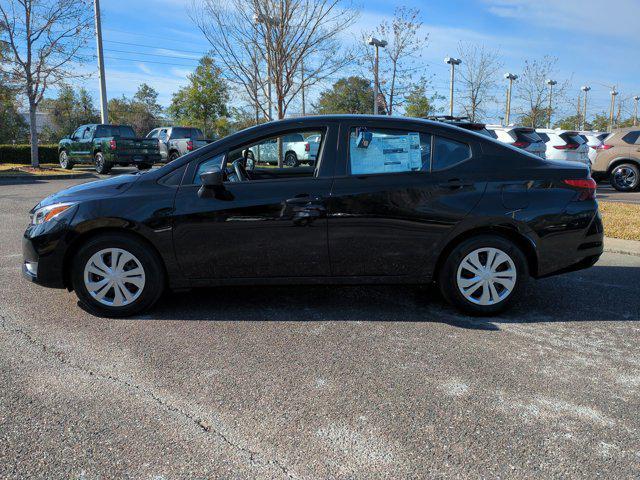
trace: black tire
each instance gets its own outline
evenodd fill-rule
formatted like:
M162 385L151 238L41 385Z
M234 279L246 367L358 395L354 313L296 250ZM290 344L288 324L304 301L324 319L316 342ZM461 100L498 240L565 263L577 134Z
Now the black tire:
M180 156L178 152L174 151L171 151L169 155L169 160L167 161L171 162L179 158Z
M488 316L495 315L508 309L518 297L523 290L529 278L528 265L525 257L521 250L512 242L500 236L488 235L478 235L462 242L453 249L440 270L438 277L438 283L443 296L451 304L463 312L475 316ZM515 284L508 294L501 300L497 300L492 304L481 305L466 298L458 284L458 269L461 268L461 273L469 274L471 273L460 266L464 259L475 251L488 248L496 249L508 255L515 269ZM490 289L483 284L472 294L481 297L486 287L492 297L493 295ZM500 284L493 289L499 294L498 298L509 289ZM512 265L505 261L506 262L496 265L504 271ZM488 254L481 252L480 257L484 256L484 261L488 260ZM468 279L461 275L462 281ZM475 298L478 303L482 298Z
M630 163L621 163L623 164L616 165L611 172L610 177L610 183L612 187L621 192L628 192L636 190L640 185L640 170L636 164Z
M141 171L145 171L151 169L152 165L147 163L140 163L136 165L138 170Z
M91 239L81 247L73 259L72 264L71 279L73 287L80 301L87 311L95 315L114 318L131 316L149 309L158 301L164 290L165 282L165 275L161 260L155 251L136 238L128 234L109 233ZM145 280L144 285L139 296L129 304L121 306L108 306L95 299L89 292L84 279L85 267L93 255L103 250L113 248L121 249L133 255L139 262L144 270ZM111 289L107 289L109 294L115 297L115 292Z
M59 154L59 163L62 169L70 170L73 168L74 164L70 158L69 158L68 154L65 150L61 150Z
M106 161L102 153L103 152L97 152L94 156L95 169L98 174L107 174L111 171L112 166L110 162Z
M299 166L299 162L297 156L294 152L287 152L284 159L283 164L284 166L289 167L295 167Z

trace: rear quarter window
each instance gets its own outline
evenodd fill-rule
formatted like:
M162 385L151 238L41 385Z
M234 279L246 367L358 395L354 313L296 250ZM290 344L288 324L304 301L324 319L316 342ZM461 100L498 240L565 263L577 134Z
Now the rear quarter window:
M629 144L639 144L640 131L634 131L628 133L623 137L623 141L624 141Z
M465 161L471 158L471 149L468 144L455 140L443 137L435 136L432 161L432 170L434 171L446 169Z

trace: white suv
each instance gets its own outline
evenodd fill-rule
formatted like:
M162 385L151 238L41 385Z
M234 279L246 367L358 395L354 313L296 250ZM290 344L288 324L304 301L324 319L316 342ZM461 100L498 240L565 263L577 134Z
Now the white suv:
M538 135L533 128L526 127L508 126L506 127L494 125L487 125L486 128L492 137L504 143L520 148L541 158L545 158L546 147L544 142Z
M583 132L579 132L580 135L587 144L589 148L588 156L591 164L593 164L600 148L604 144L604 140L609 136L609 133L603 132L581 131Z
M590 163L588 155L589 147L582 137L576 131L572 131L557 129L537 129L536 132L546 144L546 158L550 160L567 161L579 162L590 168Z

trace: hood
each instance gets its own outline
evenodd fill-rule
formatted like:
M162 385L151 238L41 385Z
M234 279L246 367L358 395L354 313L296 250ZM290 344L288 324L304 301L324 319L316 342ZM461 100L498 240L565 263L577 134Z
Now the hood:
M141 174L125 174L103 180L94 181L74 186L60 191L43 199L34 209L40 207L55 203L66 202L79 202L96 199L102 199L116 196L121 194L128 190L131 186L141 178Z

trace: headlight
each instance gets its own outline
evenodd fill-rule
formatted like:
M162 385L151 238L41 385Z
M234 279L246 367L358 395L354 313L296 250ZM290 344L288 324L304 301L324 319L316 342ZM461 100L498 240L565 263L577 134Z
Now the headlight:
M59 203L50 205L37 209L31 216L31 225L38 225L49 221L54 218L59 216L72 207L77 204L74 202L69 202L65 203Z

